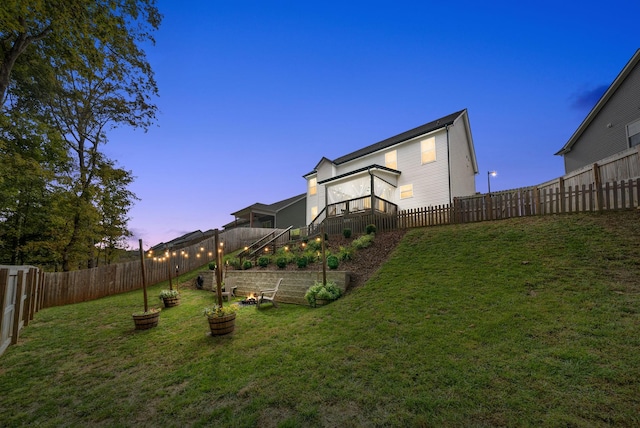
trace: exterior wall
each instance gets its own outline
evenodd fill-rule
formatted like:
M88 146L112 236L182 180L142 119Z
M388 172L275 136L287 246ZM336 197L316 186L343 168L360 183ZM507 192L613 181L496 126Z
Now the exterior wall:
M325 190L324 186L320 185L316 185L316 195L309 195L309 182L311 178L317 178L316 174L307 177L307 191L306 206L305 210L306 214L306 223L307 225L311 223L315 217L312 213L313 208L316 207L319 214L324 206L325 202Z
M474 167L470 145L467 133L471 131L466 126L463 115L454 122L453 126L449 127L449 144L451 175L451 187L452 197L468 196L476 194L475 178L476 174Z
M303 198L298 201L279 211L276 216L276 222L275 227L281 229L285 229L292 225L295 228L305 226L306 224L306 199Z
M400 210L412 209L420 207L449 203L449 189L446 130L439 131L415 138L398 146L398 170L402 172L398 179L398 185L396 189L395 202ZM421 160L421 140L435 136L436 160L422 165ZM400 195L401 187L409 184L413 184L413 197L401 199Z
M626 125L640 117L640 63L638 63L596 116L568 153L564 154L565 172L570 172L627 149L629 145L626 133Z

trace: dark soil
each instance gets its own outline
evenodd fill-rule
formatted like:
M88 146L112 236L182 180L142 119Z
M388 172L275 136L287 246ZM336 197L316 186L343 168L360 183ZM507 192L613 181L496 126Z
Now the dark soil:
M363 285L387 258L405 234L405 230L398 230L387 232L380 232L376 234L372 244L367 248L355 252L352 260L345 261L341 261L337 270L351 272L351 280L349 288L352 289ZM327 252L338 253L341 246L347 248L356 237L352 237L348 239L341 236L331 236L325 243ZM295 263L289 264L284 268L280 269L273 263L266 267L254 267L251 269L264 270L309 270L316 271L322 268L320 262L315 262L302 269L297 267Z

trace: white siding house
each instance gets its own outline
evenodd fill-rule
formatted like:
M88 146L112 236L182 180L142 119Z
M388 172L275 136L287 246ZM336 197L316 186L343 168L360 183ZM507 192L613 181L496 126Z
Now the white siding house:
M307 181L307 224L315 219L361 212L395 213L396 211L451 203L454 197L475 195L475 176L478 170L468 116L465 109L371 145L333 160L323 157L313 170L304 176Z

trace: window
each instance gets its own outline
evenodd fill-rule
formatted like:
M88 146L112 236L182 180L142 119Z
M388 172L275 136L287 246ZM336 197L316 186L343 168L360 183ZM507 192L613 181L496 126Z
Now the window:
M640 120L635 120L637 121L630 123L632 124L627 125L627 134L629 143L629 147L632 147L640 145Z
M421 141L421 163L424 164L436 161L435 138L436 137L432 137Z
M314 218L317 217L318 213L318 208L317 206L313 206L312 208L311 206L311 215L312 219L316 219Z
M409 198L413 197L413 190L412 183L408 185L400 186L400 198L403 199Z
M315 195L317 191L317 178L314 177L314 178L309 179L308 188L309 186L309 195Z
M397 152L398 151L394 150L393 151L386 153L385 154L385 167L393 169L397 169Z

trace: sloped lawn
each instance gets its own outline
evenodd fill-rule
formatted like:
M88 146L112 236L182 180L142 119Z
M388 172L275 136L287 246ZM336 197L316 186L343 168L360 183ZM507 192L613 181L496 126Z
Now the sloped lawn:
M410 230L387 263L365 284L329 306L316 309L284 304L277 309L243 308L238 312L234 334L212 338L200 310L213 302L213 293L184 288L181 306L163 310L158 328L134 332L131 314L142 307L142 291L80 304L42 310L23 332L19 345L10 347L0 359L0 425L5 426L341 426L640 426L640 211L611 214L547 217ZM151 301L160 307L157 286L150 290Z

